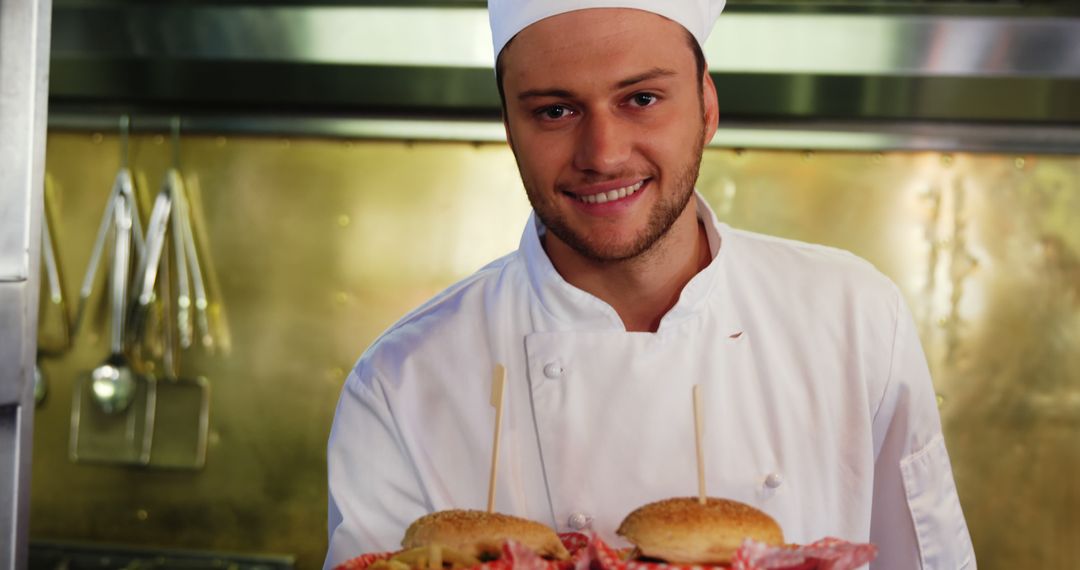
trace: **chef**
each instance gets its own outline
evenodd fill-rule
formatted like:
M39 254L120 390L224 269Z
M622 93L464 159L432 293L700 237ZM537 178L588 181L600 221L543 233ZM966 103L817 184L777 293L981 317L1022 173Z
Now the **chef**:
M545 522L560 531L594 531L609 542L622 543L613 532L626 513L653 500L695 494L697 488L691 390L700 384L704 402L707 493L753 504L778 520L788 542L804 543L830 536L879 546L876 568L974 569L975 559L943 439L933 386L910 313L896 286L867 263L844 251L739 231L721 223L694 188L704 146L718 127L717 95L700 50L724 2L705 0L490 0L489 6L506 133L533 209L516 251L495 261L402 318L365 351L343 387L329 442L329 567L365 552L397 549L407 524L432 510L485 507L494 415L490 402L492 370L499 363L508 370L495 510Z

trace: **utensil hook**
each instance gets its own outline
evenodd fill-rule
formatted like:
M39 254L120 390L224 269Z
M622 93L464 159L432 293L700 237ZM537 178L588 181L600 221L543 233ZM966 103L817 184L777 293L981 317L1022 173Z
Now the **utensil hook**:
M127 168L128 166L129 137L130 133L130 116L126 114L120 116L119 122L120 140L120 163L123 168Z
M172 164L172 168L179 170L180 158L180 136L181 120L179 116L174 116L171 120L171 142Z

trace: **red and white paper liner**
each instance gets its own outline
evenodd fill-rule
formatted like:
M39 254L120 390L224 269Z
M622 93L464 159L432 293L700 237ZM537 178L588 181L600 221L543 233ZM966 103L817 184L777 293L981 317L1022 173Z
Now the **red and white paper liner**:
M570 559L563 561L555 561L542 558L534 551L528 547L510 539L504 544L502 560L507 562L512 570L589 570L591 559L588 548L590 541L589 537L580 533L563 533L558 536L570 554Z
M747 539L734 555L730 570L854 570L872 561L878 555L876 546L869 544L856 544L833 538L826 538L808 545L793 547L775 547ZM623 560L617 551L609 546L600 538L594 537L588 551L601 570L704 570L722 567L695 565L680 565L630 560Z
M558 536L571 555L569 559L564 561L555 561L544 559L529 547L512 540L507 540L502 549L503 556L498 560L484 563L460 570L588 570L591 560L589 552L590 537L580 533L565 533ZM353 558L335 567L334 570L365 570L377 561L390 559L402 551L394 552L370 553Z
M374 553L364 554L344 562L334 567L334 570L364 570L369 566L377 561L389 559L398 552L385 552L383 553Z

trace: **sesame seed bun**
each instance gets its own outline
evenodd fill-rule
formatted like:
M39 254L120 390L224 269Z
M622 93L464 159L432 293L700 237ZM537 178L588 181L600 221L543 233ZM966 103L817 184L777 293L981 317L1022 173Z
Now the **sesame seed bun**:
M472 510L447 510L426 515L416 520L406 531L402 546L407 549L436 544L482 559L496 559L500 557L503 544L509 538L527 546L543 557L560 560L568 559L570 555L554 531L546 526L530 520L503 514Z
M779 525L768 515L746 504L726 499L708 498L706 504L700 504L697 498L674 498L648 504L632 512L625 518L616 532L637 547L640 556L659 559L674 564L727 564L746 538L776 546L783 545L783 536Z

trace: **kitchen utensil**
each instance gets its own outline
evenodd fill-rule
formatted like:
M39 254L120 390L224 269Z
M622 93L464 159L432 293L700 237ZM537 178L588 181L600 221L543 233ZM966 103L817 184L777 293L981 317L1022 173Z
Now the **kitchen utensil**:
M76 381L70 423L69 456L72 461L147 465L153 441L156 406L157 383L152 377L136 376L132 403L124 413L106 413L97 402L91 386L93 381L89 374L83 374Z
M77 378L72 406L69 453L73 461L96 461L144 464L148 462L152 442L156 395L155 379L139 375L129 362L125 332L128 303L128 283L132 244L137 252L144 250L135 199L134 184L125 163L120 169L110 193L80 295L80 316L91 294L94 279L107 239L112 235L112 254L110 259L109 296L111 323L109 355L104 362L89 373ZM121 145L125 156L127 143L126 121L122 121ZM143 252L136 263L142 264Z
M111 297L112 330L111 339L111 352L106 361L91 372L93 394L97 403L106 413L118 413L127 409L134 397L135 379L124 350L123 334L125 315L126 295L130 250L131 216L132 212L125 196L117 194L114 198L115 249L112 262Z
M52 230L51 183L47 177L45 185L44 212L42 218L41 244L42 248L42 265L44 276L43 282L46 286L39 306L38 351L39 355L55 355L67 350L71 345L71 325L66 302L67 296L64 292L62 278Z
M154 431L148 466L163 468L201 468L205 463L209 424L209 383L205 377L185 377L180 374L181 362L178 348L190 348L193 338L191 306L194 300L196 325L200 335L200 344L208 348L212 342L205 311L207 301L188 211L183 180L179 168L179 121L173 120L173 163L166 173L151 214L146 242L147 253L138 270L136 296L132 311L134 341L146 341L153 332L147 325L156 301L160 318L162 373L156 384ZM175 272L175 299L171 296L174 286L171 276Z
M153 302L156 298L155 287L166 245L166 235L172 204L172 188L171 184L173 169L166 174L166 181L156 198L150 217L146 239L147 255L143 257L137 271L134 286L135 296L130 321L129 336L135 341L146 336L146 320Z
M183 469L196 469L204 467L209 427L209 383L205 377L185 377L180 374L181 360L177 354L177 335L182 347L185 336L189 347L191 343L190 313L182 310L190 307L191 297L187 297L186 280L190 276L195 292L196 321L201 337L203 346L208 346L209 333L204 320L206 299L200 269L184 201L184 186L179 170L175 167L168 170L162 193L167 195L177 222L165 229L173 233L173 246L179 294L176 301L179 325L174 329L170 324L172 311L170 295L169 264L164 256L159 259L164 320L163 333L163 369L165 377L157 382L158 393L154 440L149 463L151 467ZM147 281L142 289L145 296L153 284ZM160 241L162 248L167 240L163 237ZM147 276L153 272L148 268Z
M128 260L125 252L130 248L124 233L130 230L130 222L126 219L130 212L123 195L117 195L112 211L116 217L117 232L111 284L112 326L110 354L105 363L78 379L73 399L69 453L73 461L89 461L146 464L149 460L153 437L156 408L156 383L153 378L135 374L126 358L124 346L124 307Z
M143 232L138 212L134 180L128 165L128 142L130 121L126 115L121 118L120 127L121 154L120 158L121 166L116 175L106 206L106 210L99 225L87 269L81 285L73 330L77 332L81 327L88 301L92 293L93 284L108 235L115 219L113 209L116 203L115 199L116 195L123 195L135 214L131 218L133 233L130 234L139 260L145 255L145 245L143 239Z
M183 231L184 223L182 218L185 214L182 204L181 191L177 190L174 194L174 206L172 210L172 223L173 253L176 261L175 266L176 271L177 299L176 307L177 313L177 326L180 348L189 348L192 342L192 334L190 308L191 304L188 252L186 242L186 238Z
M54 242L51 229L51 187L47 178L46 185L44 214L42 218L42 242L43 266L47 288L47 297L40 304L39 321L38 360L46 353L57 353L68 348L70 344L70 327ZM41 405L48 393L48 385L47 378L39 364L35 362L34 379L34 396L36 405ZM45 333L52 321L59 322L59 335ZM47 319L50 309L58 314L58 319Z
M46 379L39 365L35 363L34 374L34 383L33 388L35 404L40 405L44 400L47 394L48 389Z
M181 228L186 254L186 258L190 263L190 269L193 287L195 294L196 324L200 335L200 343L207 348L213 348L213 339L210 332L207 312L208 302L201 265L195 243L192 227L190 210L185 188L182 181L177 173L177 201L181 215Z
M153 440L148 463L150 467L177 469L198 469L205 466L209 428L210 385L207 379L201 376L193 377L165 377L157 381L157 398Z

